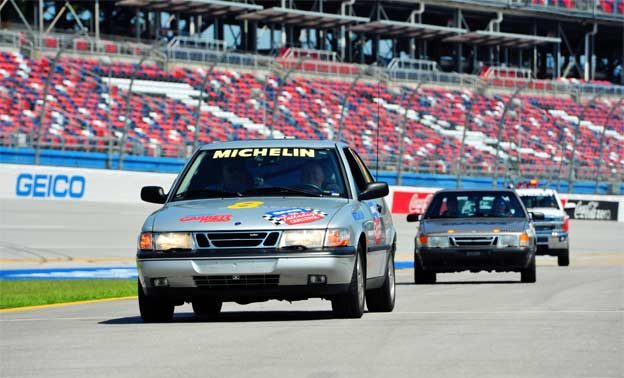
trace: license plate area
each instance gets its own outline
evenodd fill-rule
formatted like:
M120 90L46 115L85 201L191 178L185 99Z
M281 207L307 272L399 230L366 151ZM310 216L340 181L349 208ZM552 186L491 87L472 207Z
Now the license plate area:
M265 274L274 272L277 264L277 259L243 259L239 260L234 259L230 260L208 260L194 261L193 263L195 271L200 274L212 275L213 274Z

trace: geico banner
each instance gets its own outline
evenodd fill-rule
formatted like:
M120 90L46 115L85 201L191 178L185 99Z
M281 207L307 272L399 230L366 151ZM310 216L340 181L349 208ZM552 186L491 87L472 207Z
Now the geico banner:
M140 202L140 190L142 186L152 185L161 186L167 191L175 179L175 175L169 174L91 169L39 166L0 164L0 198L9 199L37 199L103 202L114 202L135 203Z

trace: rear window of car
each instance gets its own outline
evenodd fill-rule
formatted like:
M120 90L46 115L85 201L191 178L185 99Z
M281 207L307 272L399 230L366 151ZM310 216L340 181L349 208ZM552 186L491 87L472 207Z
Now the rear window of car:
M520 197L526 208L549 208L560 209L557 199L554 195L523 195Z
M435 195L428 208L425 215L425 219L462 218L479 218L483 217L502 218L523 218L527 216L516 196L508 192L442 192Z

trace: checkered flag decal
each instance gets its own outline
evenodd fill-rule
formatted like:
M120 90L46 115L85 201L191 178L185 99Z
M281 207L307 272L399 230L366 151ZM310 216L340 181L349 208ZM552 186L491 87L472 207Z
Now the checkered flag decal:
M275 225L280 225L285 223L285 221L281 218L283 217L275 217L269 214L265 214L261 217L266 220L274 224ZM307 212L311 212L320 215L321 217L325 217L329 214L318 209L306 208L303 209Z
M280 225L284 222L280 218L265 214L264 216L263 214L263 219L264 219L271 222L276 225Z

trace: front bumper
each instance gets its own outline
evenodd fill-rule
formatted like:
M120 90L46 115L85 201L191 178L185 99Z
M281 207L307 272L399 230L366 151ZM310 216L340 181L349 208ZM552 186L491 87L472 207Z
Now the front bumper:
M223 251L220 256L197 255L177 257L173 255L166 257L139 253L137 260L138 275L145 294L174 298L188 301L197 296L206 296L217 297L225 301L251 301L271 299L302 299L314 297L326 297L347 291L352 277L355 260L355 248L341 248L336 251L331 251L300 253L274 253L249 251L245 254L240 251ZM326 275L326 284L309 284L309 275ZM168 284L156 287L153 281L158 278L166 278Z
M504 249L460 249L456 248L440 249L421 248L416 250L414 258L416 263L420 263L425 271L438 272L456 272L468 270L473 271L496 271L500 272L519 271L527 267L534 252L528 248Z
M548 254L553 251L569 248L569 236L567 232L560 230L553 230L555 231L540 232L536 232L537 243L538 249L538 254Z

